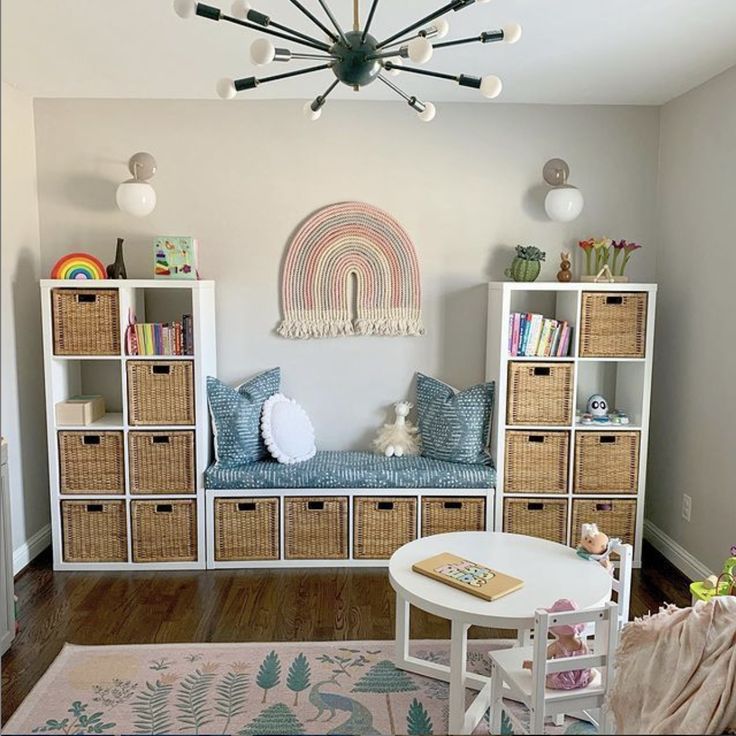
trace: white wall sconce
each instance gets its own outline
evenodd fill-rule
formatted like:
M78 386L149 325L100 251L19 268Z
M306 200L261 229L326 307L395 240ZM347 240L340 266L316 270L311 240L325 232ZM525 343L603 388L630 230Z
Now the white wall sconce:
M543 177L546 183L552 187L547 193L545 199L545 210L548 217L552 220L558 222L570 222L576 219L582 211L584 204L583 196L579 189L567 183L570 171L567 163L563 159L556 158L547 161L543 168Z
M156 205L156 192L148 181L156 173L157 165L153 156L145 152L138 152L131 157L128 163L128 167L132 177L119 185L116 192L116 201L120 210L128 214L138 217L143 217L151 214Z

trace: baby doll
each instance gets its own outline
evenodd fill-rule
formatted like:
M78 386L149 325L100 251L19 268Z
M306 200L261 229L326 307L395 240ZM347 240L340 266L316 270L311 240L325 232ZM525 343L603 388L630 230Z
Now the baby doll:
M578 656L589 654L589 647L578 635L585 629L585 624L555 626L550 627L550 632L557 637L547 648L547 659L554 659ZM545 679L545 684L548 689L571 690L587 687L593 679L595 673L589 668L573 670L548 674ZM577 610L577 606L574 602L567 599L559 599L550 608L544 609L549 613L557 613ZM523 668L531 670L533 662L526 660L523 664Z
M597 561L608 571L612 573L613 565L609 558L610 554L621 544L620 540L616 538L610 540L606 534L600 532L596 524L586 523L582 525L581 539L576 549L577 554L583 559Z

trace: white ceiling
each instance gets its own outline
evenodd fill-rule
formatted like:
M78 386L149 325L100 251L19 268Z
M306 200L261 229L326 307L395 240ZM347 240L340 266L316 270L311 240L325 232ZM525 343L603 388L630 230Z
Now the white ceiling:
M447 15L452 27L448 39L472 35L516 20L525 31L518 45L478 44L439 50L425 67L455 74L498 74L505 84L499 102L586 104L661 104L736 64L736 0L495 0ZM249 44L259 34L222 22L218 24L198 17L183 22L173 12L171 0L2 0L2 78L37 97L215 99L214 84L221 76L240 77L258 73L247 57ZM446 0L381 0L373 26L376 36L385 37L441 6ZM332 72L325 71L263 86L239 96L257 99L313 97L329 85ZM409 92L434 101L483 101L477 91L459 87L455 83L404 74L395 81ZM251 0L251 4L277 21L311 34L319 31L286 0ZM344 27L351 26L352 0L328 0ZM360 92L363 97L391 100L393 93L378 82ZM317 0L302 0L316 14L322 16ZM279 72L315 61L276 65ZM347 100L356 95L345 87L338 93ZM364 18L370 1L360 0ZM229 13L229 0L220 5Z

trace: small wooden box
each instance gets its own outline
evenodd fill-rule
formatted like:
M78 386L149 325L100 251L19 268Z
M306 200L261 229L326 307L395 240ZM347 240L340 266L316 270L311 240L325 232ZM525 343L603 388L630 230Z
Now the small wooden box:
M99 395L78 395L57 403L55 407L56 422L58 426L86 426L105 416L105 405L104 398Z

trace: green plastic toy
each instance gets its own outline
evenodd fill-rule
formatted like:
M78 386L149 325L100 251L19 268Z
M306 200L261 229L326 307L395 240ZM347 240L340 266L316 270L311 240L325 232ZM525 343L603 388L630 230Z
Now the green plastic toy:
M736 544L730 548L731 556L725 561L721 575L717 577L711 576L703 581L694 582L690 584L690 589L693 600L709 601L716 596L736 595Z

